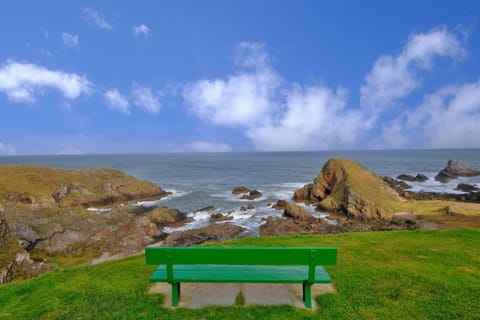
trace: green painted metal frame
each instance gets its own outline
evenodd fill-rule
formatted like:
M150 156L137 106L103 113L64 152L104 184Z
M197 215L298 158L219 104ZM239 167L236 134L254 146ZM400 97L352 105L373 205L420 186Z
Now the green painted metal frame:
M307 276L303 279L287 279L281 280L277 279L273 281L267 277L264 280L258 279L254 282L263 283L273 282L278 283L302 283L303 291L303 298L306 308L311 308L311 288L312 284L320 282L325 283L325 278L321 281L316 280L316 267L322 265L335 265L337 260L337 249L330 247L147 247L145 249L146 263L154 265L166 265L166 281L171 284L172 294L172 306L178 306L181 288L180 282L174 277L174 265L214 265L225 266L226 270L228 265L232 271L232 267L239 267L242 271L241 266L308 266ZM235 279L235 281L222 281L222 279L212 277L212 279L208 279L202 278L202 282L247 282L240 279ZM192 278L188 282L193 282L196 280ZM154 281L163 281L158 279Z

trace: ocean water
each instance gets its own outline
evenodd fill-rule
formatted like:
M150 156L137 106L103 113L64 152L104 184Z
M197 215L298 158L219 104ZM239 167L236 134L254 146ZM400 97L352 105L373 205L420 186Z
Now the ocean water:
M176 208L190 214L195 220L179 230L201 227L209 224L210 212L197 212L201 207L214 206L217 210L213 212L233 215L234 219L223 223L231 223L245 227L251 234L257 234L263 218L270 216L279 216L283 213L268 206L280 199L288 200L292 197L294 190L313 180L328 159L334 157L341 157L355 160L379 175L395 177L403 173L415 175L420 172L431 178L423 183L410 183L415 191L457 192L454 189L459 182L480 184L480 177L462 178L446 184L435 181L433 177L446 165L449 159L460 160L476 168L480 168L480 149L475 150L420 150L358 151L292 152L238 153L181 153L159 154L109 155L10 156L0 157L0 164L33 164L59 168L111 167L122 170L138 178L152 181L173 194L161 200L137 203L146 206L160 205ZM264 196L253 201L243 200L231 193L233 187L241 185L261 191ZM240 211L240 207L252 203L256 206L254 210ZM170 232L178 229L166 229ZM99 214L109 210L101 210Z

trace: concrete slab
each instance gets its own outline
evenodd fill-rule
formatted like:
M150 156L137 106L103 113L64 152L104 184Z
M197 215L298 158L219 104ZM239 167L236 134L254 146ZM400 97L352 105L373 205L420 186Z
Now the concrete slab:
M302 284L225 284L203 283L181 283L181 297L179 307L192 308L199 308L211 305L218 305L225 306L234 305L237 296L241 291L245 298L245 305L276 305L289 304L301 309L305 309L302 297ZM164 295L164 307L171 308L171 286L167 283L158 283L153 285L149 291L151 293ZM336 292L332 284L316 284L312 286L312 298L322 294ZM312 299L312 310L319 309L314 299Z
M291 299L288 287L283 284L243 284L242 287L246 305L264 305L287 304L291 304Z

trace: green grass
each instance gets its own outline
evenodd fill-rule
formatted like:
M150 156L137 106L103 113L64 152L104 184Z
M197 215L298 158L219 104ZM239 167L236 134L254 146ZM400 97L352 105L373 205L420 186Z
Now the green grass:
M147 294L149 286L148 279L155 267L145 265L144 256L139 256L94 266L73 268L61 271L54 271L30 281L15 283L0 287L0 319L231 319L461 319L480 319L480 232L472 230L439 231L413 231L339 234L324 236L303 236L241 239L228 243L228 245L250 246L336 246L339 250L338 265L328 267L338 293L323 295L318 298L321 308L319 313L296 309L290 306L253 306L211 307L195 310L182 309L174 310L162 308L162 295Z

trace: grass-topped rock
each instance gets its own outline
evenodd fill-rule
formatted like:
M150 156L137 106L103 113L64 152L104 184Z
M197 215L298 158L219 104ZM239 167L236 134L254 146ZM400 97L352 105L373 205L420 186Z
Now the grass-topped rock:
M313 182L296 191L293 199L300 202L301 201L316 205L327 211L340 212L351 218L357 218L362 220L392 218L396 204L402 200L396 191L391 188L378 176L354 161L345 159L329 159L325 164L320 172Z
M86 206L101 206L121 203L136 200L158 199L169 194L153 183L148 181L140 180L119 170L103 168L66 170L37 166L15 165L0 165L0 199L6 208L17 206L24 206L32 208L49 207L74 207L78 205Z

